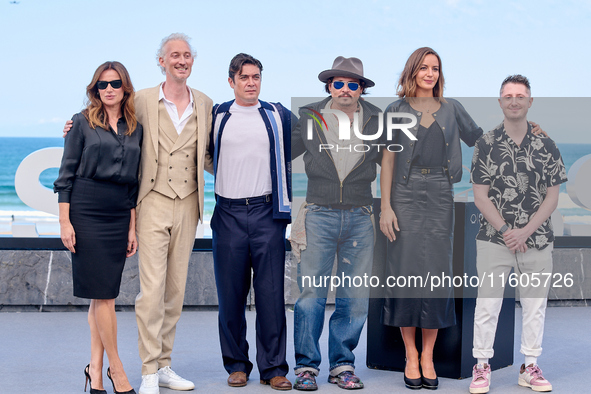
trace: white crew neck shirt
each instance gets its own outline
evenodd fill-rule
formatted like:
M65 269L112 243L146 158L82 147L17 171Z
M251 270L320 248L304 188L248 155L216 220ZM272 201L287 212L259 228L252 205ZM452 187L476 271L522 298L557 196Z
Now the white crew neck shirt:
M221 146L216 175L215 194L227 198L248 198L260 196L272 193L272 185L270 165L270 142L264 121L259 111L260 103L254 106L243 107L234 102L231 106L229 111L231 114L223 130L220 145Z

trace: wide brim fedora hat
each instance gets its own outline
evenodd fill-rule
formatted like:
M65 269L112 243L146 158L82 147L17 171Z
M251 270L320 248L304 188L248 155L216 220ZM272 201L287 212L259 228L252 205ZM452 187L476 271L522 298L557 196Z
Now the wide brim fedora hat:
M333 63L332 69L323 71L318 75L319 81L326 83L330 78L337 77L347 77L361 80L365 82L366 87L371 87L375 86L375 82L363 76L363 64L361 60L355 57L347 58L342 56L338 56Z

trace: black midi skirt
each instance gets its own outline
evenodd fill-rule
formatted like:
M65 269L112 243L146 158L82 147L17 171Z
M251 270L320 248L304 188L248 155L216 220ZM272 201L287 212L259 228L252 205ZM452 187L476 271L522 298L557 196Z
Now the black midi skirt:
M452 275L452 257L454 214L453 189L446 175L441 170L426 174L421 174L420 169L412 169L407 184L395 184L391 203L398 220L400 231L396 233L397 239L393 242L388 242L386 275L397 277L399 286L387 288L382 317L382 324L398 327L417 327L429 329L439 329L455 325L455 315L453 287L442 287L431 289L431 276Z
M75 249L76 253L72 253L72 268L74 296L92 299L113 299L118 297L123 269L125 265L131 205L128 195L128 185L82 178L75 178L70 199L70 220L75 232L76 242Z

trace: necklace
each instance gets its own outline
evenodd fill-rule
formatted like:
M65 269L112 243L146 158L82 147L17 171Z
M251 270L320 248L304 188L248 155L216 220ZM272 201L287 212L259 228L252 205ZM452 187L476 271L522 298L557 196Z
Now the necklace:
M433 100L429 100L430 103L434 103L434 105L432 105L426 106L426 108L420 105L416 105L420 102L426 102L423 100L418 100L414 102L417 108L416 108L418 111L430 114L432 110L435 110L439 108L439 104L437 101Z

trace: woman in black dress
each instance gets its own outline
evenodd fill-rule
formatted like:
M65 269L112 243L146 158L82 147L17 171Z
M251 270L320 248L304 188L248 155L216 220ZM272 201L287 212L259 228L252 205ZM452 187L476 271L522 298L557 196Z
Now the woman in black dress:
M84 370L86 378L91 384L90 392L94 394L105 393L102 382L103 355L105 350L110 364L106 374L111 380L116 393L135 393L128 380L117 351L117 326L115 310L115 299L118 295L125 261L137 251L137 241L135 231L135 209L137 194L138 174L142 137L142 128L135 116L133 87L128 72L120 62L107 62L98 67L87 89L87 107L81 113L74 115L72 128L66 137L63 157L58 178L54 184L54 191L59 193L59 215L61 238L64 244L72 253L72 271L75 296L91 299L88 317L91 336L91 362Z
M400 132L394 139L404 147L403 151L396 153L384 151L381 174L382 212L380 220L380 228L390 241L388 245L388 275L399 277L438 275L452 275L453 218L454 207L452 184L461 180L461 159L460 138L471 147L482 132L458 101L442 98L444 82L439 55L430 48L419 48L410 56L400 77L397 93L401 99L390 105L386 112L402 112L411 113L417 117L417 125L410 130L418 140L412 141ZM441 288L432 293L429 287L422 289L418 286L410 289L392 289L384 304L382 315L383 324L400 327L406 351L405 383L407 387L437 389L438 382L433 363L433 349L439 329L455 325L455 317L453 288ZM415 344L416 328L422 328L422 349L420 356Z

